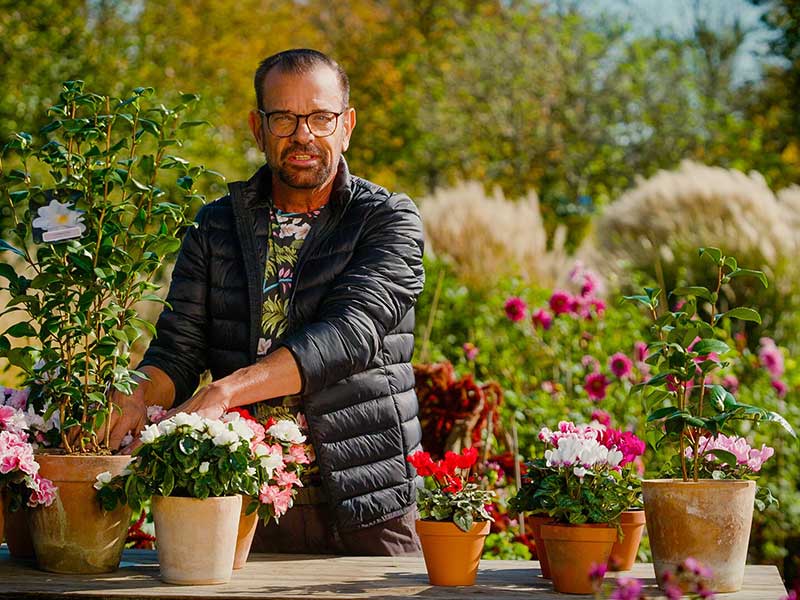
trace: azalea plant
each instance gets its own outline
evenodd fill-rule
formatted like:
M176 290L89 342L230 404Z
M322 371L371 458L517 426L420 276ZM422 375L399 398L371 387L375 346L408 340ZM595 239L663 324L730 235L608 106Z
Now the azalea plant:
M767 279L761 271L740 268L735 258L723 255L717 248L701 248L698 253L713 263L717 275L713 287L691 286L677 288L670 293L671 307L660 311L661 289L645 288L644 295L626 296L627 300L644 304L652 316L655 338L648 346L647 364L653 366L653 376L633 388L642 391L651 429L648 434L648 442L657 449L669 444L678 445L679 451L671 463L686 481L710 474L713 478L738 477L748 472L740 466L748 464L751 448L747 450L748 458L741 462L735 451L747 443L736 438L719 437L725 430L730 430L734 422L743 420L776 422L794 437L795 433L789 423L778 413L740 402L723 384L714 382L713 375L729 364L723 358L732 351L725 325L731 320L762 322L759 313L751 307L730 307L724 312L719 312L718 304L723 286L738 277L754 277L766 287ZM758 468L767 457L768 451L765 447L758 451Z
M639 478L634 474L632 463L644 452L645 444L632 433L593 425L579 426L567 421L559 423L558 431L542 428L538 437L547 446L543 457L526 462L527 471L521 487L512 501L512 506L516 511L547 515L557 522L573 524L596 523L618 524L622 511L641 506Z
M195 191L195 181L205 171L173 153L181 144L181 132L201 122L183 120L186 111L199 97L185 93L171 108L153 99L153 88L137 88L126 98L117 99L85 91L83 81L65 82L58 102L47 111L52 120L40 130L38 139L25 132L15 133L3 148L0 158L0 281L11 299L2 314L12 313L17 321L0 335L0 356L23 372L32 403L46 422L55 413L65 451L85 453L108 452L111 397L114 389L129 395L142 375L129 368L131 348L144 334L154 334L154 326L137 315L138 302L163 302L153 291L160 286L153 281L166 259L180 247L179 232L192 224L189 204L202 198Z
M97 476L98 499L106 510L111 510L119 503L128 503L137 514L153 495L198 498L219 497L241 494L253 498L246 511L249 515L255 511L266 523L272 518L277 520L291 507L298 488L303 486L300 480L303 465L310 462L302 445L305 439L294 420L269 421L266 428L242 409L225 414L222 419L206 419L195 413L181 413L147 426L141 433L142 445L135 450L131 464L121 475L112 478L109 472Z
M442 460L433 461L427 452L419 451L407 457L408 462L412 464L419 475L424 478L425 486L417 489L417 506L421 520L452 521L461 531L469 531L476 521L493 521L486 507L493 501L495 493L490 490L481 489L477 483L469 480L469 472L477 461L478 453L476 448L469 447L463 449L459 455L448 450Z
M56 490L51 481L39 475L39 464L35 461L34 446L29 439L29 426L25 414L18 405L24 392L20 390L11 390L3 387L0 396L0 490L5 489L10 508L13 512L23 505L34 507L41 505L48 506L55 500Z

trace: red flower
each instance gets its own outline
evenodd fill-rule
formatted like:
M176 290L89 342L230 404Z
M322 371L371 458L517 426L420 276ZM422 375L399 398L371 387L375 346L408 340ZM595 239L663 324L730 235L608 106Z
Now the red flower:
M429 476L434 474L434 464L428 452L419 451L407 457L407 461L414 467L420 476Z
M590 373L585 379L585 383L584 385L589 398L594 401L599 401L605 399L608 381L605 375L601 373Z
M445 478L446 485L442 488L444 492L449 493L457 493L463 489L463 484L461 478L457 477L458 476L448 474Z
M510 297L505 303L504 307L507 317L513 322L519 322L525 318L527 307L526 303L520 297Z
M253 415L246 409L241 407L235 407L237 408L232 408L227 411L229 413L237 413L244 419L252 421L257 421Z
M459 458L459 468L465 469L469 469L476 463L478 456L478 450L474 447L471 447L462 449L461 454Z
M568 293L561 291L555 291L552 295L549 301L549 305L554 314L557 315L568 313L572 310L573 298Z

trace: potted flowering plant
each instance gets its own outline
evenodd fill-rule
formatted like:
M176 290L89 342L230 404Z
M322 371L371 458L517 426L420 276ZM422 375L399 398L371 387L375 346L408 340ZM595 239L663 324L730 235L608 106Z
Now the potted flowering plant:
M443 460L433 461L427 452L419 451L407 457L419 475L423 476L425 485L417 490L417 506L420 518L415 525L421 542L429 578L431 584L445 586L472 585L475 579L485 539L489 532L491 517L485 506L493 501L494 491L481 489L478 484L468 480L469 473L477 459L477 449L470 447L462 450L460 454L447 451Z
M726 388L713 380L714 374L727 365L723 358L732 351L726 326L732 319L761 323L759 312L749 307L730 307L722 313L718 307L721 291L735 277L754 277L766 287L767 281L763 272L740 268L735 259L714 248L701 248L698 253L714 264L716 275L713 287L692 286L677 288L669 294L676 307L659 312L660 288L646 288L644 295L629 296L625 299L643 304L653 317L655 338L649 345L647 363L653 367L653 377L634 387L642 392L651 428L647 440L657 451L676 449L663 472L670 479L643 480L643 494L656 576L678 566L688 555L700 560L714 573L709 585L717 592L732 592L741 588L756 492L756 483L749 478L769 455L769 449L753 450L733 429L734 422L742 420L776 422L794 437L794 431L787 421L777 413L739 402ZM770 495L765 491L763 498L769 501Z
M132 461L123 474L115 476L108 472L99 474L96 485L99 502L109 511L120 503L127 503L134 511L140 511L147 500L151 500L157 540L162 580L170 583L191 584L214 584L229 581L233 568L242 509L243 497L253 498L244 512L257 514L265 520L277 519L289 509L300 481L303 459L294 447L304 439L294 421L277 421L266 430L253 420L242 417L239 412L230 412L220 420L203 418L195 413L181 413L147 426L141 434L142 445L134 451ZM199 555L196 548L209 550Z
M48 109L49 123L42 128L38 140L26 132L15 133L3 148L0 158L0 282L11 298L6 311L20 319L0 334L0 357L21 371L30 390L28 402L48 423L54 415L58 424L55 441L63 455L43 455L40 459L42 473L57 484L61 501L31 513L31 527L40 567L59 572L106 572L117 568L127 526L127 514L105 515L94 509L92 484L98 471L121 472L129 458L110 456L109 427L114 391L130 394L141 374L130 368L131 347L145 334L152 334L155 328L137 315L138 302L163 302L153 291L158 288L154 278L168 256L178 250L180 229L190 225L189 202L202 199L195 191L195 181L204 170L173 154L183 129L200 123L183 120L186 109L199 98L185 94L170 108L152 99L152 88L137 88L126 98L118 99L85 91L83 81L65 82L57 103ZM66 498L75 491L80 499ZM58 539L47 534L58 530ZM81 537L87 530L96 534Z
M545 457L528 461L524 482L511 504L517 512L528 511L545 516L547 521L540 525L540 542L556 591L568 593L591 593L592 585L587 574L592 563L606 564L621 530L621 514L635 504L637 491L629 468L624 470L643 450L643 444L632 434L589 426L577 426L570 422L561 422L557 432L543 427L538 438L546 444Z

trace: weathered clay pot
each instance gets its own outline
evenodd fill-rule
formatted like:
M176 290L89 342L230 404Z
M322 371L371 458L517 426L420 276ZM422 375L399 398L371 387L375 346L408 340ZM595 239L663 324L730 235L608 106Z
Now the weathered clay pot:
M441 586L461 586L474 584L485 540L490 530L490 521L475 522L470 530L466 532L461 530L453 522L416 520L416 528L421 544L430 584Z
M549 560L552 582L556 592L574 594L593 594L593 586L588 574L593 566L606 564L617 535L616 529L606 524L595 524L573 525L551 523L542 526L542 533Z
M36 558L31 537L29 523L29 509L26 505L11 513L7 502L3 508L5 524L5 533L6 543L11 557L17 559L28 560Z
M190 585L221 584L229 581L232 573L241 509L242 497L238 495L203 499L153 496L151 508L154 520L161 577L167 583Z
M643 480L642 490L655 571L659 582L664 571L675 569L685 558L692 557L714 572L707 584L709 588L720 593L739 591L742 584L753 514L756 485L754 481L736 480L705 480L685 482L678 480Z
M636 559L645 523L645 514L643 510L624 511L620 518L623 536L622 541L618 538L613 547L608 562L608 568L613 571L626 571L632 569Z
M247 561L258 522L258 515L256 510L248 516L246 513L247 508L253 499L248 496L242 496L242 505L239 522L238 531L233 569L236 570L243 568Z
M100 573L113 572L118 568L130 521L130 507L119 505L111 512L104 511L97 500L94 484L98 474L108 471L114 476L120 474L131 460L131 456L72 455L38 454L37 458L42 476L51 480L58 488L55 502L48 507L40 506L29 511L30 530L38 566L44 570L59 573Z
M543 539L541 535L541 526L550 522L553 520L548 516L530 515L525 517L526 528L530 531L535 543L536 551L541 571L542 578L550 579L551 577L549 562L547 553Z

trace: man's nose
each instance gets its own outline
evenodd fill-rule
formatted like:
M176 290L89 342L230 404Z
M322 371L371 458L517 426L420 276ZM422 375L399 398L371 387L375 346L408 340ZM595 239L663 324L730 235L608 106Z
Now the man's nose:
M300 118L293 136L292 137L301 142L307 142L314 139L314 136L310 130L308 125L307 118Z

